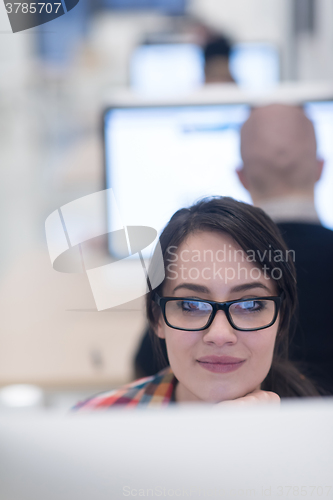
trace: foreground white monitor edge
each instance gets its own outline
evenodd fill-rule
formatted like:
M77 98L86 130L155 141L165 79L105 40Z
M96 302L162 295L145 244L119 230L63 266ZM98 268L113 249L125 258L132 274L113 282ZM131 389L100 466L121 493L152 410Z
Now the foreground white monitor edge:
M6 500L105 500L137 497L232 498L301 498L299 497L333 499L333 400L303 400L283 403L282 407L268 406L233 408L188 406L162 410L111 410L100 413L70 415L66 418L51 414L23 415L0 415L0 467L1 471L0 498Z

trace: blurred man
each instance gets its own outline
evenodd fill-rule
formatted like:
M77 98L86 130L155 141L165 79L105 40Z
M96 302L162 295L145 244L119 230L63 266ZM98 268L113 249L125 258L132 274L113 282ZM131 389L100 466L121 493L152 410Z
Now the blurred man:
M221 36L208 42L203 49L205 64L205 84L216 83L234 83L234 79L231 75L229 68L229 59L231 51L231 45L227 38Z
M252 110L249 118L244 124L241 131L241 154L244 165L237 172L240 180L243 185L250 193L254 204L261 207L276 221L300 221L316 223L320 223L314 204L314 187L321 175L323 167L323 160L317 158L315 133L312 122L305 115L301 107L275 104Z
M321 175L323 168L323 161L317 157L315 132L312 123L305 115L301 107L274 104L253 110L241 131L241 154L244 165L237 172L241 183L250 193L254 204L266 211L278 224L282 234L289 247L295 250L295 263L297 271L299 296L299 318L290 348L290 358L304 365L303 372L310 376L329 392L333 392L333 232L321 226L314 204L314 188Z

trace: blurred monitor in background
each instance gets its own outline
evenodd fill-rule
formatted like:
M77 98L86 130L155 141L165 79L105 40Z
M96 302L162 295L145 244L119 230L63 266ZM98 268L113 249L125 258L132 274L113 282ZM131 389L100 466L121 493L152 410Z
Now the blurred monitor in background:
M131 108L116 108L108 110L105 115L106 179L106 188L112 187L125 224L135 226L146 225L161 231L172 215L181 207L190 205L197 199L215 194L232 196L236 199L250 202L250 196L240 182L236 174L236 168L241 162L239 147L239 130L249 114L250 106L241 104L217 105L205 105L199 104L185 106L151 106ZM110 250L114 255L118 253L110 237ZM151 249L147 248L143 251L145 257L149 258ZM112 225L114 215L110 209L109 220ZM158 210L153 209L158 206Z
M268 43L241 43L231 46L225 38L221 38L207 44L204 49L193 43L149 43L138 46L133 52L130 62L130 82L132 89L146 95L162 95L193 90L206 83L234 82L243 88L260 89L278 84L280 77L280 56L277 47Z
M250 106L245 104L226 104L204 105L201 100L197 105L164 105L112 108L106 111L104 121L106 170L106 188L112 187L123 218L126 225L147 225L160 232L173 213L181 207L189 205L201 197L215 195L226 195L245 202L251 202L251 197L237 177L236 170L242 163L240 152L240 129L250 114ZM319 219L325 227L333 228L333 148L331 139L333 135L333 101L324 102L308 102L304 104L304 109L313 122L317 137L318 155L325 160L325 167L321 179L316 183L314 200ZM117 254L111 239L109 245L111 253ZM147 249L145 257L149 258L151 249ZM110 225L113 214L109 213Z
M239 43L234 45L230 54L229 62L230 72L234 80L240 87L255 89L266 88L277 84L280 80L280 55L277 46L270 43L251 42L249 43Z
M203 57L202 51L200 47L192 43L149 43L138 46L132 55L130 63L130 79L131 87L142 94L150 95L164 95L170 93L184 92L201 86L204 80Z

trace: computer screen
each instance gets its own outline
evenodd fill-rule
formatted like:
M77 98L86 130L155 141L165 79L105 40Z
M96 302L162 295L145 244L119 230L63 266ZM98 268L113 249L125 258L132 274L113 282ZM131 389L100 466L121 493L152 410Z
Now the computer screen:
M133 53L130 62L130 81L132 89L143 95L163 95L173 93L177 93L198 87L202 85L204 81L204 65L202 49L197 45L189 43L169 43L165 44L150 44L138 46Z
M204 196L221 195L230 196L239 200L251 203L250 195L242 186L236 173L237 167L241 165L240 148L240 128L251 112L248 104L229 104L197 105L130 107L113 108L106 111L105 118L106 188L112 188L125 225L142 226L150 226L160 232L174 212L178 209L190 205ZM323 225L333 229L333 141L333 101L305 103L305 112L313 120L318 142L318 153L326 162L321 180L316 185L315 202L318 213ZM111 253L117 254L110 236L109 247ZM108 219L111 229L113 213L109 209ZM151 249L147 248L144 252L147 258Z
M261 88L266 89L270 86L277 84L280 80L280 55L277 46L269 43L258 43L252 42L250 43L241 43L234 45L230 55L230 72L238 85L245 88L257 89Z
M204 60L202 48L192 43L156 43L140 45L134 50L130 60L130 82L133 90L144 95L165 95L194 89L204 84ZM280 55L276 46L269 43L249 42L235 44L232 49L229 61L230 71L236 83L241 87L251 89L260 89L275 85L280 81Z

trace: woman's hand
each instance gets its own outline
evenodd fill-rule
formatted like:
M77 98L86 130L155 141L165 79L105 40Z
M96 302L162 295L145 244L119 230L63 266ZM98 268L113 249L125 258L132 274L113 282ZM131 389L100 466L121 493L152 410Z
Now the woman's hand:
M280 397L276 393L269 391L265 391L257 389L252 392L242 397L238 398L234 400L230 400L217 403L217 405L249 405L261 403L267 403L280 404Z

